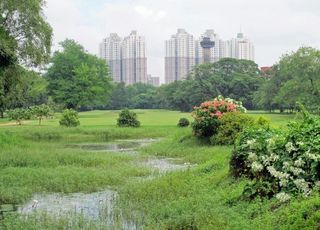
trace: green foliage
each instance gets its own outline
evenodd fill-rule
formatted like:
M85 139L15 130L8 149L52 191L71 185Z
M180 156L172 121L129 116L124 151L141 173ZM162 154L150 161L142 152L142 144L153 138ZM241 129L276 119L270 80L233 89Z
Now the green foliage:
M63 111L62 116L59 122L61 126L70 127L75 127L80 125L80 120L79 122L78 114L75 110L71 109L67 109Z
M16 0L0 1L0 61L1 59L0 69L4 63L11 64L15 63L18 59L23 62L24 65L36 66L40 64L46 63L50 55L52 34L52 29L48 23L45 20L43 9L45 2L44 0L29 0L24 2L24 4Z
M229 98L225 98L221 96L219 96L212 101L208 101L204 102L198 107L194 107L194 111L192 113L193 118L196 119L192 123L193 133L195 136L202 137L210 137L218 133L218 128L220 125L220 118L224 113L228 112L245 111L245 109L242 105L242 103Z
M123 109L119 114L119 118L117 120L117 125L120 127L139 127L140 125L140 123L137 118L137 114L133 112L128 110L129 109Z
M311 112L319 112L320 82L319 76L320 72L320 65L319 61L320 55L320 51L310 47L303 47L294 52L283 56L278 64L274 66L271 74L272 78L264 83L256 94L254 100L257 105L267 110L279 109L283 111L286 109L290 111L295 109L295 103L298 101L302 102Z
M235 176L245 176L253 179L253 183L245 189L244 194L250 198L252 198L258 195L262 196L266 195L270 197L274 195L282 202L289 200L292 195L301 194L308 197L314 189L318 189L320 178L319 169L320 171L320 117L311 117L308 113L304 112L303 119L295 122L289 123L287 131L278 131L265 127L258 129L247 129L242 133L237 141L230 165L231 173Z
M42 119L46 118L50 116L52 116L52 111L50 107L48 105L42 104L43 105L35 106L31 107L31 112L34 117L39 120L39 125L41 125L41 123Z
M179 127L188 127L190 123L188 119L186 118L180 118L177 125Z
M30 110L31 109L17 108L16 109L10 110L7 111L8 116L10 120L15 120L17 124L22 125L22 121L31 119L32 114Z
M270 127L270 119L267 118L263 116L260 116L255 122L255 124L259 125L258 126L267 128Z
M242 114L238 112L227 112L220 117L219 122L220 122L219 126L217 130L217 134L213 135L210 139L210 142L214 145L233 145L238 135L245 127L253 125L254 122L253 118L250 117L244 114Z
M157 94L157 88L151 85L146 84L142 83L137 83L130 85L126 86L125 83L121 82L116 84L111 94L110 102L106 107L109 109L121 109L125 108L146 109L159 108L159 103L156 102L158 101Z
M8 67L6 67L2 74L0 72L0 116L7 109L15 108L20 107L28 107L37 104L45 103L47 99L47 94L46 90L47 84L46 80L38 74L33 71L29 71L18 65L11 65Z
M82 107L89 108L106 105L111 92L111 81L109 71L105 61L96 57L86 52L84 48L73 40L66 40L60 43L62 47L62 51L55 52L51 60L52 65L48 69L46 76L49 82L48 89L50 95L56 103L61 104L66 108L78 109Z

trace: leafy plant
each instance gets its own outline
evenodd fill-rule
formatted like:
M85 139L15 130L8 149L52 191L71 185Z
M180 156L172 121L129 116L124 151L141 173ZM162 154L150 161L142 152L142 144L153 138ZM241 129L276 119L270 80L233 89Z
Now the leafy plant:
M117 125L120 127L139 127L140 125L140 123L137 118L137 114L133 112L128 110L129 109L125 109L120 112L119 117L117 120Z
M15 120L17 124L22 125L22 121L31 119L31 115L32 115L29 109L19 108L15 108L17 109L9 110L7 112L8 116L10 120Z
M80 120L79 122L78 114L75 110L69 109L63 110L62 117L59 122L61 126L71 127L75 127L80 125Z
M253 125L254 121L252 118L246 115L239 112L229 112L222 114L224 115L220 117L219 121L220 123L217 130L217 134L213 135L210 139L210 142L214 145L229 145L234 144L235 140L240 132L247 126L252 125Z
M188 119L186 118L180 118L177 125L179 126L177 127L188 127L190 123Z

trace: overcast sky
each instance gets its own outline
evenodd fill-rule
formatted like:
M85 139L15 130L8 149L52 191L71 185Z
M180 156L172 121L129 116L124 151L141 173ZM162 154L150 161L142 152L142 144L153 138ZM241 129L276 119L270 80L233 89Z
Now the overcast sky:
M137 30L139 34L145 36L147 45L148 73L164 79L164 41L176 32L177 28L185 28L188 32L193 34L196 38L207 29L213 29L222 39L226 40L236 36L237 32L242 28L242 32L253 41L255 48L256 63L260 66L271 65L278 61L282 54L295 50L301 46L307 46L320 47L320 0L197 0L47 0L45 11L47 19L53 28L54 36L54 50L58 47L58 43L66 38L74 39L84 46L91 54L98 54L99 42L111 33L117 32L121 37L128 35L131 30Z

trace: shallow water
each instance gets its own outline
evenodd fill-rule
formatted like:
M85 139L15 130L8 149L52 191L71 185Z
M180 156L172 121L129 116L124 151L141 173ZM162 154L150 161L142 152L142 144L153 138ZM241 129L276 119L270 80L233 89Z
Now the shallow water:
M176 163L176 159L170 158L151 158L147 160L143 162L142 161L142 165L152 168L154 171L158 171L161 174L168 172L179 170L187 169L191 167L192 165L188 164L190 163L178 164Z
M55 193L51 194L37 194L27 203L18 208L18 212L25 215L41 212L45 212L50 215L57 216L57 217L75 214L79 214L86 218L100 221L110 226L115 225L114 220L115 218L118 225L120 221L121 229L135 230L137 227L135 223L126 220L122 218L121 210L116 210L117 215L115 217L115 202L117 198L117 192L110 190L105 190L100 192L88 193L59 194ZM77 148L92 152L107 152L132 153L137 153L138 148L151 144L151 143L160 140L158 139L139 139L135 140L120 140L109 143L88 143L69 145L66 147ZM142 166L152 168L153 173L148 179L154 179L157 175L161 175L168 172L187 169L191 167L189 163L179 164L177 163L177 159L171 158L156 158L152 157L145 160L139 161L137 167Z
M101 152L127 152L131 152L135 153L136 151L135 150L139 148L150 144L153 142L157 141L159 139L138 139L134 140L119 140L109 143L86 143L69 145L66 147L77 148L88 151Z
M91 193L55 194L38 194L33 197L31 201L21 206L17 211L23 214L27 214L37 212L45 212L52 215L57 216L61 216L72 213L81 214L86 217L94 219L99 219L103 215L110 215L116 198L116 192L109 190L99 192Z

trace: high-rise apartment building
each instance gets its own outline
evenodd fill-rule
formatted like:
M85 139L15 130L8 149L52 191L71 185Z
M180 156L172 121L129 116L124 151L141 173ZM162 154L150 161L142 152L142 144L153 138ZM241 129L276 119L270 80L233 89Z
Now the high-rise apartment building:
M167 84L176 80L180 80L185 79L192 68L195 64L195 43L193 35L189 34L183 29L178 29L177 33L170 38L169 40L165 41L165 80Z
M230 57L238 59L243 59L250 60L254 61L254 46L253 44L248 38L244 37L243 33L238 33L236 38L234 38L225 42L224 53L223 57Z
M129 36L122 39L116 34L110 34L110 36L103 40L103 41L100 45L100 57L106 60L109 66L112 77L115 82L123 82L127 84L133 84L138 82L147 83L147 60L145 51L146 47L144 37L138 36L136 31L132 31Z
M100 51L99 49L100 58L105 59L109 66L111 75L113 79L113 81L117 82L121 82L121 44L122 40L116 33L112 33L109 37L105 38L101 44L100 45Z
M143 36L138 36L136 31L132 31L129 36L125 37L122 43L122 80L127 84L133 84L138 82L147 83L147 60L145 52L145 40Z
M178 29L177 34L173 35L170 40L165 41L165 82L170 83L176 80L184 79L190 71L194 65L202 64L206 58L206 62L214 62L218 61L222 58L230 57L231 58L251 60L254 61L254 47L252 42L241 33L238 33L236 38L224 41L211 29L207 30L200 36L198 40L194 41L193 36L189 34L183 29ZM210 41L214 42L214 47L205 49L200 44L205 40ZM204 49L208 53L204 54Z

